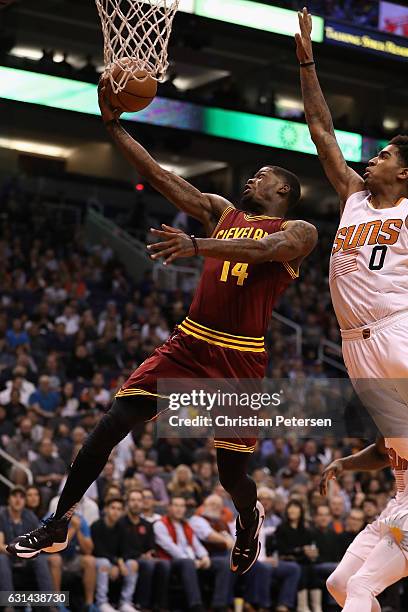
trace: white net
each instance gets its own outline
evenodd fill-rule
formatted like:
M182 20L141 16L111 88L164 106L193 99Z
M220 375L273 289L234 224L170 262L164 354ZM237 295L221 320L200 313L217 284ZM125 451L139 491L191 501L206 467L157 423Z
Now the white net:
M115 94L125 88L129 79L133 77L140 78L141 71L159 81L163 81L168 67L167 51L173 19L177 10L180 0L95 0L101 20L104 40L104 52L105 74L109 75L110 81ZM116 69L118 65L122 70Z

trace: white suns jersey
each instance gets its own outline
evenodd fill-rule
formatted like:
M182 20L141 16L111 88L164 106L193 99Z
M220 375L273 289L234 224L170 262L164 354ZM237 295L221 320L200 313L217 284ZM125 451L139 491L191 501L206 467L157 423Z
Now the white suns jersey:
M390 448L389 441L385 438L385 444L390 460L392 470L395 478L397 491L397 499L402 497L405 499L408 495L408 460L400 457L398 455L394 449Z
M340 327L345 330L363 326L408 308L408 199L403 197L395 207L375 210L369 203L370 195L366 190L351 195L347 201L334 242L330 262L330 288L333 305Z

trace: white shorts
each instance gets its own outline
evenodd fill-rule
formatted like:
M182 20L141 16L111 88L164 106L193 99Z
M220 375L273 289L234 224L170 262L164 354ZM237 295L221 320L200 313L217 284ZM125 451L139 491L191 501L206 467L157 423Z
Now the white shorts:
M400 457L408 458L408 310L405 310L363 327L349 330L342 330L343 347L343 355L349 376L358 395L384 437L389 440L389 444Z
M346 551L365 561L371 552L381 539L387 532L387 525L391 517L397 516L401 513L408 514L408 495L402 500L392 499L377 519L372 523L366 526L364 530L359 533L350 545ZM404 546L403 551L408 558L408 552Z

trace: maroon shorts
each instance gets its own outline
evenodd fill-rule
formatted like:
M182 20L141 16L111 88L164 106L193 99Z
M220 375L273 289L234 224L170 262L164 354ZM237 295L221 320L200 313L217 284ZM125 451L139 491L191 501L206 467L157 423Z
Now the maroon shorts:
M267 354L264 350L256 352L239 350L216 345L183 332L177 329L163 345L159 347L135 370L117 393L115 397L145 396L160 397L157 386L158 379L248 379L260 381L264 378L267 361ZM231 437L214 438L214 447L243 452L254 452L257 437L243 437L236 431L231 431Z

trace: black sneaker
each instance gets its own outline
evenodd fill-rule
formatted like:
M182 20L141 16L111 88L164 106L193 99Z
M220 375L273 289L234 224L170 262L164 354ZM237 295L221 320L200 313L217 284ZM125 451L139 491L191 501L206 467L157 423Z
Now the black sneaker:
M35 557L42 551L49 553L54 553L62 551L67 547L68 541L68 521L65 519L56 520L52 514L48 519L42 521L43 525L39 528L28 533L18 537L7 545L6 549L9 554L22 558L29 559Z
M231 571L240 575L245 574L255 563L259 555L261 547L259 540L259 533L265 518L265 512L262 504L258 501L255 508L255 518L252 524L245 528L241 526L239 515L236 520L236 542L231 552L230 561L230 567Z

